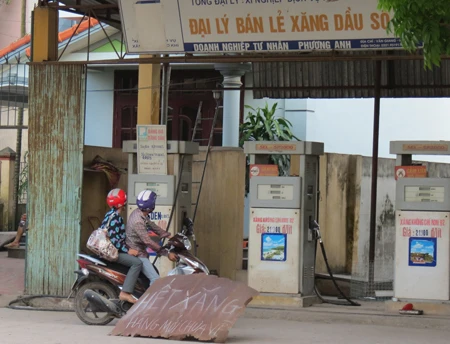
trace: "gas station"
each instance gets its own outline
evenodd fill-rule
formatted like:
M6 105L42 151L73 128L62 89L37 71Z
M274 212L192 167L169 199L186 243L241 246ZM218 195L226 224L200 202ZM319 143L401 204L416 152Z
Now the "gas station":
M140 128L165 127L163 110L158 103L166 103L164 89L160 84L161 64L182 63L211 63L222 64L223 85L214 90L223 93L224 125L230 148L239 149L235 143L239 131L238 94L245 89L240 80L249 63L256 70L266 66L264 76L254 77L259 83L251 89L262 98L275 94L285 98L332 97L375 97L374 138L369 259L373 265L375 254L375 237L376 186L380 97L410 96L411 89L419 96L429 96L435 82L429 78L407 86L394 71L401 66L410 65L418 70L423 56L407 54L381 44L375 49L366 52L360 40L347 33L353 50L335 49L323 51L294 49L295 40L285 39L290 52L272 51L267 41L262 42L264 49L258 52L259 43L249 45L253 50L241 50L247 45L204 41L204 37L212 39L206 21L205 32L188 41L181 37L152 39L156 35L143 35L138 26L146 24L141 11L135 26L130 25L130 2L112 0L107 3L64 0L62 4L43 1L34 11L34 31L30 69L30 142L35 143L30 149L30 167L35 171L29 192L29 208L30 228L42 228L42 232L30 231L27 264L27 292L34 294L66 295L72 279L72 270L50 275L51 266L61 261L66 266L72 266L79 248L83 167L81 163L83 153L85 82L87 66L139 63L137 139L124 141L122 152L128 156L127 190L128 200L127 216L137 206L133 203L137 194L145 188L153 189L159 196L154 220L174 233L180 228L183 218L193 216L192 201L195 182L192 173L195 158L201 151L198 143L171 140L158 142L163 148L142 152L146 145L139 136ZM322 142L294 141L281 142L248 141L240 152L248 156L251 164L266 164L268 154L290 155L297 171L287 176L253 176L250 180L248 285L264 294L299 296L303 307L319 302L314 292L316 239L310 221L317 220L320 194L319 185L319 160L326 148ZM399 299L428 299L419 288L409 288L410 283L425 283L417 269L422 269L433 278L447 278L447 285L439 284L433 297L448 300L448 265L439 264L448 256L449 244L444 228L448 225L447 185L441 180L403 179L398 182L398 189L407 189L408 193L397 193L398 226L421 219L434 225L429 229L410 226L396 240L395 297ZM72 10L91 15L108 24L123 30L129 52L140 57L116 61L61 61L55 52L57 39L57 10ZM160 18L151 25L169 36L178 28L161 22L164 17L174 19L168 12L175 1L161 1L169 5L150 15ZM424 202L410 201L409 195L427 186L440 201ZM223 251L232 252L233 263L242 244L241 237L236 237ZM52 182L62 170L69 176L41 193L37 185ZM414 151L394 149L390 153L401 155L403 166ZM172 267L170 262L160 259L157 263L162 275ZM380 31L369 33L374 40L378 35L392 44L392 38ZM432 253L414 251L425 240ZM369 14L377 9L365 5L353 9ZM234 52L213 50L217 45L222 48L241 47ZM331 37L330 42L339 47L348 46L335 37ZM167 50L159 47L171 39L177 40ZM344 80L339 78L351 69L356 75ZM147 153L158 161L153 165L143 158ZM236 198L223 202L222 207L232 207ZM331 65L336 66L335 73L323 74ZM283 73L277 74L275 64L283 64ZM59 233L60 223L66 223L67 232ZM309 80L308 74L317 69L319 75ZM194 15L193 9L184 3L186 13ZM442 246L437 251L437 240L447 240ZM222 234L215 240L223 242L226 235ZM339 15L334 6L329 15ZM295 74L288 69L293 65L297 66ZM315 32L313 38L320 38L324 34ZM429 262L430 256L437 257L439 261ZM444 95L445 85L437 89ZM59 247L52 246L49 242L59 242ZM218 224L210 219L211 228ZM368 276L373 281L373 269ZM197 21L197 32L202 25ZM411 263L406 257L415 257ZM43 166L52 166L50 171ZM239 19L239 13L232 14Z

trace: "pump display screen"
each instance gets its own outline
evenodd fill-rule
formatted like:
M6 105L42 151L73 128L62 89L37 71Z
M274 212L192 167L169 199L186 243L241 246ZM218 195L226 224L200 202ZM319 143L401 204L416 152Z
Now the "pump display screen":
M259 184L257 187L257 200L294 200L294 185L267 184Z
M405 202L436 202L443 203L445 200L445 187L433 186L426 186L404 186L404 198Z
M146 189L152 190L152 191L156 193L159 197L166 198L168 197L168 185L167 183L157 182L135 182L135 195L137 195L142 191Z

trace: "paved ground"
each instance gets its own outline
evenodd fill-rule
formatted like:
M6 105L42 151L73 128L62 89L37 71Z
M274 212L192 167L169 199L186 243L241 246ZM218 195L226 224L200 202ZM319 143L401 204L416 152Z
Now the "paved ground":
M425 315L421 316L403 316L385 313L383 302L361 302L362 307L346 307L324 304L304 309L248 307L244 315L237 323L230 334L228 343L343 343L347 344L374 343L386 344L393 343L447 343L450 332L450 317ZM113 343L176 343L172 341L114 337L107 337L114 323L105 327L92 327L82 324L73 312L48 312L15 310L3 308L24 292L24 281L25 260L7 258L7 252L0 252L0 344L20 344L31 342L38 344L74 344L95 341Z
M0 253L0 295L13 295L22 294L24 289L24 283L25 261L24 259L20 259L10 258L7 257L8 254L5 250Z
M316 344L326 343L347 344L396 344L400 343L417 344L429 343L440 344L447 344L449 332L429 329L418 330L384 326L351 325L328 324L274 320L263 320L240 318L230 333L227 343L270 343L297 344L301 343ZM80 322L74 313L68 312L48 312L13 310L0 307L0 344L21 344L25 343L46 344L66 344L107 343L151 344L180 343L173 341L153 339L119 337L109 337L108 334L112 329L115 323L102 327L87 326Z

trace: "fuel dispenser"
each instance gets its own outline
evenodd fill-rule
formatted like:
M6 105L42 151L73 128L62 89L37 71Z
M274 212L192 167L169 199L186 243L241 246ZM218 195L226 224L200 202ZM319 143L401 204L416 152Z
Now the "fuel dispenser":
M274 154L299 155L299 175L282 177L276 176L263 176L252 171L252 175L250 179L250 196L248 272L248 282L249 286L263 293L300 294L304 305L309 305L315 302L316 298L314 291L315 265L315 240L313 236L313 231L310 227L310 222L316 219L317 213L319 157L324 153L324 144L316 142L269 142L253 141L244 143L244 152L249 155L250 164L267 164L267 155Z
M166 230L172 213L172 217L168 231L172 234L176 234L181 228L184 217L191 217L192 191L192 169L193 155L198 154L199 150L199 143L180 141L167 141L167 164L169 174L163 175L141 174L137 173L137 141L123 141L123 152L128 153L128 189L127 216L129 217L133 210L137 209L136 198L140 192L146 189L152 190L158 195L156 205L154 212L150 214L150 219L162 228ZM173 268L173 263L166 259L158 259L156 264L161 276L166 276L169 271ZM151 260L157 255L153 252L149 251ZM154 240L158 240L156 236Z
M450 155L450 141L391 141L390 146L390 154L397 154L396 167L396 225L395 248L394 297L402 301L408 300L434 300L445 301L450 299L449 269L450 265L450 237L449 233L450 199L450 178L427 178L426 167L412 164L412 155Z

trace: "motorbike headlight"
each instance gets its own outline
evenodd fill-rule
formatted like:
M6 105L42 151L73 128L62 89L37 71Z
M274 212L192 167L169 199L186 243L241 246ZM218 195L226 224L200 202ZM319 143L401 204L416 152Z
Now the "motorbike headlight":
M186 236L183 240L183 243L185 247L187 250L191 250L192 246L190 241Z
M209 270L205 265L201 264L198 262L194 260L187 257L182 257L181 260L182 260L187 264L196 269L198 269L202 270L205 274L209 274Z
M81 271L85 276L88 276L89 274L89 272L86 268L82 268Z

